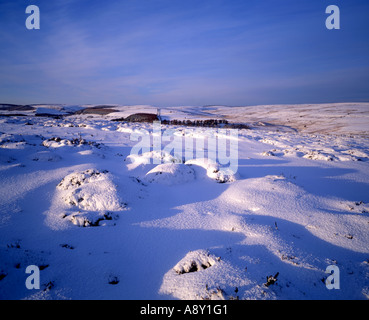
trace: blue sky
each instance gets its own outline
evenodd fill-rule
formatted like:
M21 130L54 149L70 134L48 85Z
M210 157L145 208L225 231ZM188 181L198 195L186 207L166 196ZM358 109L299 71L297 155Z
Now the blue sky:
M127 104L148 104L160 106L185 105L245 105L369 101L369 2L365 0L200 0L111 0L107 1L89 0L7 0L0 3L0 103ZM327 30L325 26L326 15L325 10L330 3L339 6L341 13L341 30ZM28 30L25 26L26 15L25 10L29 4L38 5L41 15L40 30Z

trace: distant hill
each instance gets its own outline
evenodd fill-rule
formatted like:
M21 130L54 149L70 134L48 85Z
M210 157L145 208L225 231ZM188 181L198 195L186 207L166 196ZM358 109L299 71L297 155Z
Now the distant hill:
M0 104L0 110L9 111L28 111L35 110L35 108L29 105L25 105L7 104Z

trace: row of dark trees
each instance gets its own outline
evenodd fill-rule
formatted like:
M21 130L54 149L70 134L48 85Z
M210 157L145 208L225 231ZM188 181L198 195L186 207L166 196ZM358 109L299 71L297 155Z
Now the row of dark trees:
M174 119L172 120L162 120L161 122L162 124L173 125L183 125L187 126L206 127L219 127L219 126L228 124L228 120L218 119L196 120L190 121L192 120L178 120Z
M178 120L174 119L172 120L161 120L162 125L163 124L170 125L181 125L185 126L204 127L214 127L218 128L220 127L224 128L243 129L251 129L248 125L240 123L229 123L227 120L223 119L218 119L196 120L192 120L194 121L188 120Z
M217 119L195 120L188 120L190 119L183 120L171 119L173 120L161 119L159 115L144 113L137 113L129 116L125 118L112 119L112 121L140 122L147 122L151 123L155 121L161 120L161 124L168 125L178 125L196 127L212 127L217 128L221 127L223 128L246 129L250 129L246 124L234 123L230 123L224 119Z

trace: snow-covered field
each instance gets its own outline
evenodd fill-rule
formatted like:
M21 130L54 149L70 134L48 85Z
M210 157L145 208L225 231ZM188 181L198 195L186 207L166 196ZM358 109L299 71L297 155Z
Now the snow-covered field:
M224 132L218 129L161 125L161 133L167 133L159 152L153 148L159 137L152 124L114 122L110 120L138 112L158 112L154 106L112 106L115 112L104 115L76 114L58 119L34 116L37 112L64 115L83 106L41 105L23 113L28 116L0 117L0 299L369 299L369 103L345 103L345 104L232 107L214 106L161 108L160 113L164 119L222 119L250 124L251 129L239 129L236 136L226 135L226 141L237 143L237 172L228 172L226 166L207 159L209 138L221 140ZM184 159L169 150L175 136L184 152L195 145L204 153L202 158ZM27 289L25 282L29 275L25 271L30 264L40 267L40 289ZM339 267L339 289L328 289L326 268L331 265ZM132 151L143 139L148 139L151 149L132 155Z

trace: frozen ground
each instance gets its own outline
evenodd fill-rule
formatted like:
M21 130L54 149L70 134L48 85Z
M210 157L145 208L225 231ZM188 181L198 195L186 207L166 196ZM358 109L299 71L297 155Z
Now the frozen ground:
M187 128L183 126L161 126L162 131L172 134L163 144L161 152L146 150L140 155L130 155L132 148L138 144L137 134L143 133L140 139L147 139L153 145L158 137L151 124L122 123L109 120L138 112L156 112L156 108L148 106L114 106L116 112L105 115L73 115L59 119L32 116L38 112L56 115L79 110L87 106L41 106L23 112L28 117L0 117L0 299L369 299L369 103L355 104L240 107L177 107L160 109L163 118L182 119L220 118L250 124L251 130L238 130L238 171L230 174L226 167L203 158L185 159L167 151L173 137L180 137L184 151L188 141L194 141L207 152L207 141L211 136L221 138L222 132L204 128ZM40 266L40 290L28 290L25 285L27 265ZM339 266L340 289L327 290L325 283L328 274L324 272L329 265Z

